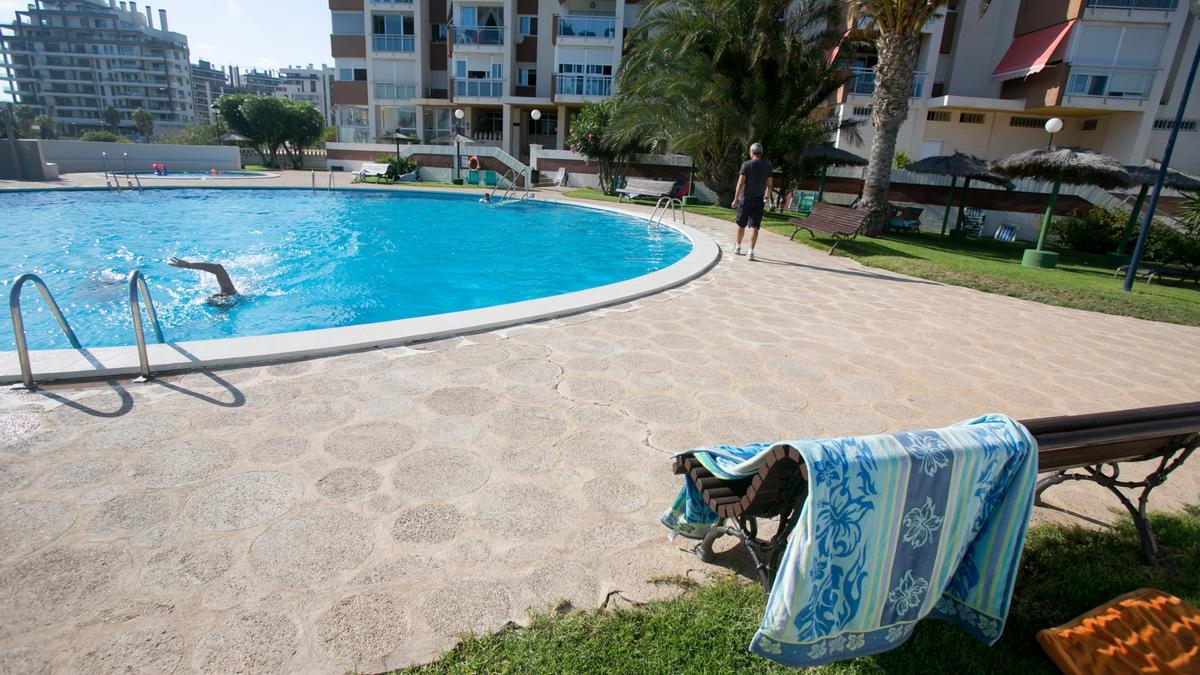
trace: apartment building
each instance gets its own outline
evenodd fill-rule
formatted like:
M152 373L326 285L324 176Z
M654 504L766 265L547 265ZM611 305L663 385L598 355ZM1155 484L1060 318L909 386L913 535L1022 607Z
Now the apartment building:
M531 143L562 149L570 115L585 103L610 97L626 31L635 19L637 5L629 0L329 0L332 22L331 47L336 66L333 93L339 142L387 144L386 136L400 130L428 143L445 142L457 131L525 160ZM459 109L464 113L461 123L456 122Z
M310 103L323 113L327 125L331 126L335 124L332 101L332 87L334 76L334 69L324 65L316 68L310 63L307 67L291 66L278 70L279 86L274 95L289 101Z
M1043 124L1052 116L1064 119L1064 130L1053 139L1056 145L1082 147L1108 154L1128 164L1162 156L1200 34L1185 2L1177 0L993 0L989 11L980 18L978 0L958 0L925 26L910 116L901 130L897 149L914 159L960 151L992 160L1049 143ZM872 50L846 50L836 55L856 76L837 94L831 112L840 119L860 119L864 145L857 148L846 134L836 139L839 146L864 153L873 139L869 118L876 57ZM1187 171L1200 172L1200 95L1192 94L1172 165ZM846 27L870 27L870 16L850 16Z
M193 99L196 121L211 124L214 120L213 106L220 97L237 93L245 93L245 91L232 85L226 68L222 66L217 66L202 58L199 62L190 66Z
M142 14L137 3L112 0L36 0L25 9L16 11L13 22L0 27L0 47L9 84L5 91L19 104L29 106L54 118L62 134L70 136L104 128L102 113L109 105L121 113L120 127L133 136L132 113L140 108L152 113L157 131L188 125L195 120L187 36L169 31L166 10L159 10L157 27L153 9L147 5Z

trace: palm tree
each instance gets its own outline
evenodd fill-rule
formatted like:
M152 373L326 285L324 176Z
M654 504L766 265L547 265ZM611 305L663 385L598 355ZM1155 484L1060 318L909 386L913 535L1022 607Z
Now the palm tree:
M868 234L876 234L881 231L889 216L888 196L898 131L907 117L914 84L914 77L920 50L922 28L949 0L849 0L850 6L873 18L878 62L876 68L871 118L875 131L860 207L868 211ZM981 0L980 13L987 11L989 0Z
M101 118L104 123L113 134L119 133L119 127L121 119L120 112L111 106L106 106L101 113Z
M145 142L149 142L154 130L154 120L152 115L146 110L139 108L132 113L132 120L135 126L142 135Z
M646 141L659 150L671 150L693 156L700 179L725 203L732 199L740 166L752 141L762 142L772 163L790 180L800 177L804 151L811 145L827 140L831 131L830 123L813 115L845 80L825 56L841 36L831 29L842 12L841 0L650 0L642 4L638 23L628 39L629 49L618 74L619 91L616 124L623 134Z

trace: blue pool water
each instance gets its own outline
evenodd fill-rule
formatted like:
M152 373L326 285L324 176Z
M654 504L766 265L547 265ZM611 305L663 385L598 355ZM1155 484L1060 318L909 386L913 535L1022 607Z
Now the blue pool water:
M475 196L436 193L233 189L177 189L129 193L44 191L0 194L4 236L0 240L0 277L6 298L14 276L31 271L45 279L85 347L133 344L125 277L137 267L146 275L168 341L180 341L268 334L369 323L472 309L572 292L633 278L671 265L687 255L692 243L674 230L616 214L534 200L497 206L481 204ZM64 348L68 346L35 289L27 284L22 295L30 348ZM231 307L214 307L206 301L218 289L212 276L166 265L172 257L224 263L245 299ZM0 350L15 349L11 324L2 321Z
M156 175L152 172L138 172L137 175L142 178L164 178L185 179L204 180L211 179L252 178L262 178L270 176L270 174L260 172L233 170L223 171L216 175L206 171L170 171L167 175L163 176Z

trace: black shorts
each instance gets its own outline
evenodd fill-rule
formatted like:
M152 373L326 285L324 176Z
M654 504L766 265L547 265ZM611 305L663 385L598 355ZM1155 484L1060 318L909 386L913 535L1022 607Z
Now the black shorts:
M753 202L744 199L738 205L735 223L740 227L760 228L763 218L765 205L763 200L756 200Z

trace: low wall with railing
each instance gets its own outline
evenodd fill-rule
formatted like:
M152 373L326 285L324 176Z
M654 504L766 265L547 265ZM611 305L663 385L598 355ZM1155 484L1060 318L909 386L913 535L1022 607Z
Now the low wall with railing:
M425 180L446 180L453 172L454 159L457 154L464 177L468 160L472 155L478 158L482 170L494 171L501 175L514 170L524 181L529 175L530 168L499 148L485 145L460 145L457 149L452 145L418 145L400 145L400 154L413 159L422 169L421 177ZM356 171L365 163L375 162L379 157L395 155L397 150L395 145L370 144L331 143L326 146L328 168L332 170Z
M242 166L239 148L230 146L208 146L90 142L66 140L38 140L45 163L56 163L60 173L104 172L103 153L107 153L113 169L119 172L125 171L123 155L127 155L131 164L136 172L153 172L152 164L163 164L174 171L240 170Z

